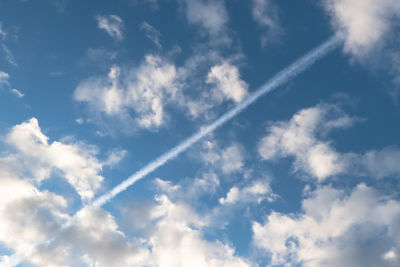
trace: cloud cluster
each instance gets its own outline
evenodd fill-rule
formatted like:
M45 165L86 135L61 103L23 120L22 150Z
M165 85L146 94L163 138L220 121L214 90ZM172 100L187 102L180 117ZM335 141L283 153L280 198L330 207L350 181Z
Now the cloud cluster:
M396 163L400 158L400 148L395 146L390 147L386 147L380 150L370 150L360 154L349 152L342 153L335 150L327 136L331 130L350 127L355 122L361 120L350 116L343 111L339 106L330 104L320 104L313 107L300 110L288 121L275 122L268 127L268 135L262 138L258 146L258 151L263 160L274 160L281 157L294 157L293 171L304 173L321 181L325 180L329 177L342 174L348 174L358 176L370 176L374 178L397 177L400 175L400 168Z
M206 112L210 108L224 101L240 102L247 94L248 85L241 78L238 68L229 63L217 64L211 67L204 85L208 86L207 91L203 91L200 95L193 98L191 94L184 94L186 81L194 79L193 75L198 75L184 68L178 68L165 58L151 54L145 56L144 60L137 68L121 68L117 66L112 66L107 76L91 77L80 82L74 93L74 99L88 104L92 112L96 113L109 118L117 118L124 122L125 127L131 123L131 130L136 127L147 129L156 129L162 127L169 115L165 110L168 105L189 110L190 116L196 117Z
M271 255L271 265L288 266L297 265L313 267L322 266L388 266L396 266L400 264L400 202L382 194L364 184L360 184L349 194L328 186L319 188L302 202L302 211L296 214L285 214L274 212L268 215L264 223L253 222L253 237L255 245Z

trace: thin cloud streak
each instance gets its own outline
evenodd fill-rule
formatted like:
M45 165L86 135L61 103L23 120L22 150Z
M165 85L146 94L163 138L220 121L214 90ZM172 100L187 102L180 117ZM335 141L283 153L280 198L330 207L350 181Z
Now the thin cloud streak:
M329 39L302 57L297 60L274 76L242 102L224 114L217 120L201 129L193 135L180 143L175 147L160 156L145 166L108 192L98 198L89 205L95 207L100 207L111 201L115 196L129 188L132 185L179 155L210 133L214 131L233 118L264 95L272 91L300 74L326 55L337 48L343 43L343 39L337 36L334 36ZM18 265L24 260L22 254L13 254L6 261L0 261L0 266L8 266L13 267ZM72 217L71 221L62 227L61 232L73 225L77 213ZM30 248L33 249L40 244L51 243L58 237L54 237L53 239L42 242L39 242Z
M96 199L91 205L96 207L100 207L107 203L120 193L124 191L129 187L169 161L175 158L210 133L214 131L240 113L259 98L264 95L272 91L304 71L317 61L336 48L342 43L342 39L338 36L334 36L291 64L273 77L241 103L224 114L210 125L204 127L187 139L183 141L173 148L160 156L145 166L108 192Z

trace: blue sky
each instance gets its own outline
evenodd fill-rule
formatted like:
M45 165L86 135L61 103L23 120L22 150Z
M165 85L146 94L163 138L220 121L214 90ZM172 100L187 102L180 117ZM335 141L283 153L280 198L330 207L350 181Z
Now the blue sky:
M395 0L321 0L317 1L231 0L118 0L114 1L32 0L1 0L0 5L0 266L311 266L400 266L400 143L400 109L399 105L400 65L399 29L400 3ZM240 107L278 73L331 38L340 40L315 61L308 61L301 73L288 78L271 92L265 94L225 123L175 155L167 154L168 160L127 187L119 185L188 138L211 125L227 112ZM100 206L91 204L103 196L109 196L114 188L123 189Z

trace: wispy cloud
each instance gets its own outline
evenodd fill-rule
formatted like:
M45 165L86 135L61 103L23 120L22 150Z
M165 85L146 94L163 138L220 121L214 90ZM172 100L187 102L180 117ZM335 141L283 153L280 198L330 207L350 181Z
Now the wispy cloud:
M274 42L278 40L282 34L283 30L280 25L278 13L278 8L274 2L270 0L252 0L252 14L253 18L263 31L261 38L261 44L263 47L269 42Z
M98 25L99 28L106 31L109 36L116 39L120 41L123 39L123 21L119 16L115 15L108 15L104 16L99 14L96 18Z
M158 30L148 23L146 22L142 22L140 25L140 29L143 31L147 38L151 40L157 47L161 49L162 47L160 40L161 34Z

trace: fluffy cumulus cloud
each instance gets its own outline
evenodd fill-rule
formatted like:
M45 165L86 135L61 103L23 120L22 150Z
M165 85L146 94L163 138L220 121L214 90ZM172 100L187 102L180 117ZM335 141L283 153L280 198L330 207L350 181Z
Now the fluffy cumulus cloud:
M159 203L152 212L151 217L156 220L155 231L149 239L149 242L152 248L152 257L155 266L171 267L174 266L216 266L233 266L237 267L246 266L251 266L245 260L234 255L235 253L234 249L228 245L218 241L213 242L204 240L201 228L206 226L203 220L189 208L182 204L171 202L167 197L162 195L157 198Z
M241 79L238 68L230 63L213 64L209 69L205 77L199 78L197 71L190 69L194 65L199 68L203 68L210 63L208 59L190 60L181 67L177 67L167 59L160 56L149 54L137 67L131 68L112 66L108 75L90 77L80 82L74 93L74 99L89 105L91 112L103 118L116 118L122 121L122 128L127 128L128 133L138 128L151 129L157 129L162 126L168 118L167 107L187 110L187 115L191 118L198 118L201 114L208 118L207 114L214 107L226 101L237 103L243 100L248 94L248 84ZM103 122L98 117L94 121Z
M15 126L11 130L5 138L6 142L16 149L16 153L11 155L7 158L12 159L11 164L21 174L28 174L38 183L45 179L49 179L51 174L55 174L61 171L61 176L67 180L75 189L82 199L88 200L93 197L96 190L100 187L103 177L99 174L102 168L102 164L95 156L97 152L94 148L79 142L73 143L65 143L57 141L49 143L49 138L41 132L37 118L33 118L28 121Z
M252 0L252 15L254 20L260 27L264 31L261 37L261 43L264 47L268 42L272 42L278 40L283 31L280 25L278 13L278 9L274 2L270 0Z
M271 266L287 266L298 265L311 267L324 266L398 266L400 262L400 202L387 196L383 196L375 190L361 183L351 193L347 194L342 191L328 187L319 188L308 196L302 203L302 211L296 214L284 214L272 212L263 223L253 222L253 236L255 245L269 253L272 261Z
M122 40L124 36L123 35L123 21L119 16L115 15L109 15L105 16L101 15L95 16L98 23L98 27L103 30L106 31L109 36L117 40Z
M346 166L345 155L338 154L328 141L323 141L322 137L332 129L348 127L354 122L354 118L352 118L346 114L338 107L334 105L325 104L321 104L314 107L301 110L294 115L289 121L276 122L268 127L269 134L262 139L258 148L259 153L264 160L271 160L279 157L292 156L295 158L294 171L302 171L322 180L330 176L345 172Z
M258 151L262 159L273 161L281 157L294 157L293 171L297 172L304 173L321 181L332 176L342 174L349 174L357 176L370 176L374 178L380 178L389 177L396 178L400 176L400 169L396 163L400 158L400 148L396 146L385 147L380 150L370 150L363 153L339 152L333 147L332 142L327 138L327 134L334 129L350 127L353 123L361 120L350 116L343 111L339 106L330 104L320 104L313 107L300 110L288 121L284 121L273 123L268 127L268 135L262 138L258 146Z
M238 68L226 62L219 65L216 65L211 68L209 74L208 72L207 81L209 83L213 83L217 85L217 89L215 93L217 98L222 98L224 97L232 100L237 103L242 101L247 94L248 84L240 78L240 74Z
M361 56L368 52L372 47L381 45L387 36L386 35L395 27L399 20L400 16L400 5L399 1L393 0L383 0L379 1L369 0L323 0L324 7L332 17L332 24L336 31L345 38L345 50L357 56Z
M161 126L165 117L164 110L164 103L175 100L178 93L178 86L176 81L177 73L175 66L157 56L148 55L139 67L122 73L119 67L113 66L106 77L92 77L81 82L75 90L74 97L77 101L88 103L92 109L108 116L128 116L130 111L134 111L137 125L142 128L156 128Z
M71 216L71 198L40 188L40 180L51 178L50 174L58 174L66 179L84 199L92 197L94 191L100 184L102 178L98 173L101 169L102 163L94 157L95 153L93 149L82 143L66 143L55 141L49 144L49 138L42 133L37 120L33 118L27 122L14 126L3 139L8 145L11 150L3 152L0 158L0 234L0 242L9 249L15 252L14 256L2 256L0 266L10 266L22 259L37 266L53 267L61 266L145 266L144 262L149 252L134 240L128 240L119 229L113 216L103 210L86 207L79 211L75 216Z

